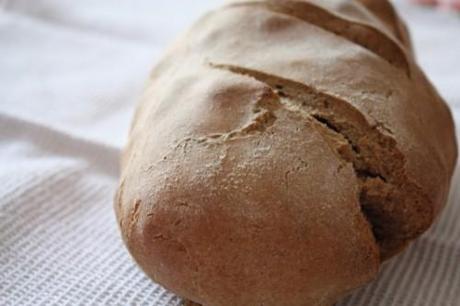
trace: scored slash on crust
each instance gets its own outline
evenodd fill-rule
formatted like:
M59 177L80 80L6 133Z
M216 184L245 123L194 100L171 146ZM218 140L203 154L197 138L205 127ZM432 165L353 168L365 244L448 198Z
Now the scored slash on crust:
M399 43L386 34L369 24L367 24L340 16L318 5L311 2L299 1L277 1L271 0L269 1L256 1L238 2L231 5L234 6L251 6L269 10L273 12L296 18L339 36L370 51L394 66L405 71L410 78L410 63L406 53Z
M388 259L403 249L409 241L417 237L429 227L433 218L432 204L421 188L409 179L405 172L405 156L396 148L396 141L389 135L385 134L379 125L371 126L362 113L347 102L317 90L307 85L247 68L223 64L209 63L212 68L223 70L253 78L269 86L278 96L279 102L284 110L295 112L307 120L313 121L325 140L344 162L351 163L361 187L360 196L360 202L363 213L371 224L373 232L380 249L382 260Z

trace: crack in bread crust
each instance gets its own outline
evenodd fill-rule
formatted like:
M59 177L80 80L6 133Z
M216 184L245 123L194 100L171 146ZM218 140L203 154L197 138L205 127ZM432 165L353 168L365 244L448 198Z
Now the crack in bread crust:
M305 118L309 118L330 132L322 134L327 142L331 142L330 133L337 135L346 142L346 146L341 143L336 143L335 148L339 157L353 166L356 177L361 184L360 200L362 211L371 223L373 231L380 248L382 260L388 259L402 249L408 242L423 233L431 224L433 217L433 211L431 202L422 189L407 177L405 156L397 148L396 141L391 136L383 134L377 126L371 126L361 112L345 101L315 89L307 85L247 68L229 65L210 63L211 67L228 71L256 79L270 87L280 98L281 107L286 110L299 113Z
M302 1L290 1L268 0L266 1L255 1L239 2L231 4L231 6L247 6L258 7L282 14L290 16L311 24L341 37L370 51L397 68L402 69L410 78L410 63L406 54L402 47L395 41L376 28L368 24L342 17L314 3Z
M252 109L253 116L249 122L242 127L237 129L222 133L216 133L196 138L188 137L183 139L178 142L175 148L177 149L182 147L184 153L187 153L187 148L189 143L212 145L215 144L221 144L229 140L242 138L266 131L269 127L273 125L277 119L274 111L280 107L279 102L279 98L273 91L267 91L262 94Z
M406 25L399 18L398 14L395 9L393 5L387 0L376 1L374 0L358 0L356 1L364 7L375 16L384 22L384 23L394 34L397 39L412 53L413 52L411 42L407 30Z

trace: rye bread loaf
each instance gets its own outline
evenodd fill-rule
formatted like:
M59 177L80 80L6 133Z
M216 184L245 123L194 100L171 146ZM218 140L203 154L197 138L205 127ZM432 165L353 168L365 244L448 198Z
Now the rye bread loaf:
M427 230L446 202L457 153L452 117L447 106L416 64L406 28L389 2L380 0L236 1L208 14L195 24L187 34L176 42L153 71L135 116L128 144L123 155L121 179L114 206L124 241L137 263L152 279L181 296L205 306L257 306L332 305L337 299L374 278L382 262L404 249L408 243Z

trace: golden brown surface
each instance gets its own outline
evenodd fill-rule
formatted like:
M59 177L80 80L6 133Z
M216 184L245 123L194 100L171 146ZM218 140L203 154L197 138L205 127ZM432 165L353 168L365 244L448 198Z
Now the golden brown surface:
M116 198L115 208L125 242L136 261L152 279L181 296L206 306L271 305L330 305L351 290L368 282L376 276L381 261L393 256L429 227L445 203L457 154L452 120L449 110L414 61L407 32L390 4L375 0L339 1L273 1L237 1L205 16L183 38L178 41L154 70L134 119L129 142L124 154L120 186Z

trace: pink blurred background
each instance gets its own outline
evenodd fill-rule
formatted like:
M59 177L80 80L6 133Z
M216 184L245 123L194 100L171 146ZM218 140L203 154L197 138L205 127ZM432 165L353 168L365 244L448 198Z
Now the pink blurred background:
M459 10L460 12L460 0L410 0L413 2L422 4L435 6L444 9L450 9Z

